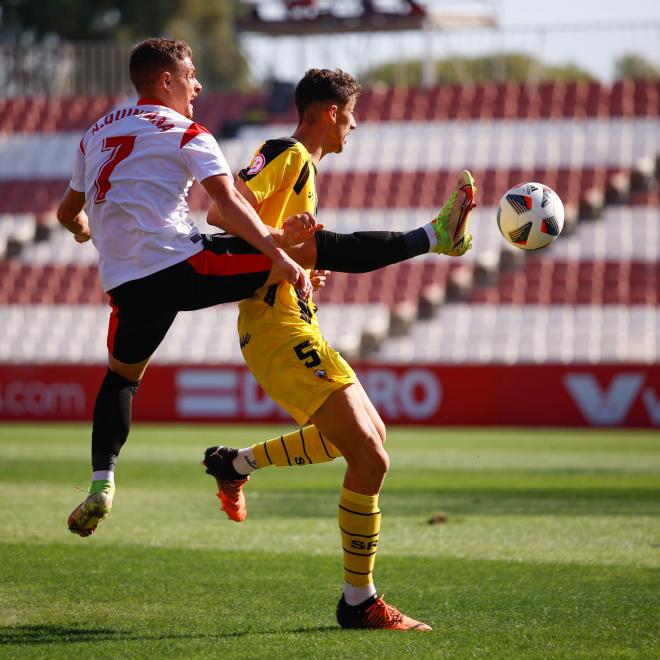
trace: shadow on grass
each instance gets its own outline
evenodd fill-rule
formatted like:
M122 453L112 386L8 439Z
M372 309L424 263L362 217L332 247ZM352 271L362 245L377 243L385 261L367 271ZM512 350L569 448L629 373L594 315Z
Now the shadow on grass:
M660 495L658 489L645 488L613 489L600 488L591 490L522 488L478 489L416 490L410 489L406 492L388 490L386 484L380 499L384 513L396 516L418 516L438 508L450 511L456 515L502 516L517 515L541 516L545 515L580 516L616 515L623 516L657 515L660 505ZM320 491L298 492L258 491L256 498L250 489L245 489L252 519L269 518L332 518L335 514L335 495Z
M15 644L48 644L60 642L93 642L113 640L123 637L122 631L103 628L83 628L50 624L38 625L8 626L0 627L0 645Z
M105 628L82 628L52 624L37 625L9 626L0 627L0 646L7 645L33 645L63 643L96 643L104 641L149 641L184 639L206 639L237 638L248 636L288 633L302 634L315 633L342 632L337 626L311 626L306 628L284 629L260 631L234 631L211 633L192 632L188 633L154 635L144 634L139 634L126 630L117 630Z

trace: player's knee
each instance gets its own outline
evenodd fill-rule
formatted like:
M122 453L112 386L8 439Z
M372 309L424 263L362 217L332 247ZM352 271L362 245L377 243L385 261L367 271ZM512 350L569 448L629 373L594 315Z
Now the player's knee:
M389 469L390 463L389 455L388 454L383 447L379 437L374 443L368 459L369 469L372 474L384 477L387 473Z
M384 477L389 470L390 465L390 461L389 454L383 450L379 455L380 461L381 472Z
M371 431L377 441L380 445L384 445L386 441L386 428L384 423L378 414L370 416L371 425L372 429Z
M385 445L387 433L385 425L379 417L376 424L376 430L380 438L381 444Z
M383 477L387 472L389 468L389 457L383 446L382 438L373 426L367 429L356 430L352 435L352 442L350 446L345 449L344 456L348 463L355 468L366 470L370 475Z

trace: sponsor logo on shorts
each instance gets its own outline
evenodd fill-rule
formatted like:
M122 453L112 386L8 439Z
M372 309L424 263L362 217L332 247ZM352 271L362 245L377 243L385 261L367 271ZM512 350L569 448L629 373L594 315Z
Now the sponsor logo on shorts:
M248 175L254 175L261 171L265 165L266 161L265 157L262 153L256 154L256 156L247 172Z
M327 375L327 371L322 369L316 369L318 370L314 370L313 374L318 377L326 381L331 383L336 381Z

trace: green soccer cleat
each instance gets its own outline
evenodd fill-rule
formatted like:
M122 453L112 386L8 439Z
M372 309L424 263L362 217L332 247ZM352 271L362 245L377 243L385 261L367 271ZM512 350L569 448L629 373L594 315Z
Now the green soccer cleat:
M107 517L111 510L113 501L114 491L114 484L106 482L97 489L92 484L92 491L78 507L69 515L68 522L68 527L71 532L83 537L91 536L96 530L99 523Z
M449 256L461 256L471 248L472 242L472 236L467 231L470 211L476 206L475 199L477 190L473 176L468 170L463 170L459 176L457 187L442 208L432 223L438 242L432 251Z

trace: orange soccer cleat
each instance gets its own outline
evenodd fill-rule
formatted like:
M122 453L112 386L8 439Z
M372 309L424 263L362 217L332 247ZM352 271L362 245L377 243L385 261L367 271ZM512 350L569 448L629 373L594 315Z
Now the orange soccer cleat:
M347 604L343 596L339 601L336 612L338 624L343 628L358 628L413 631L429 631L433 629L426 624L415 620L402 613L395 607L386 603L382 597L375 595L355 607Z
M239 452L235 449L219 446L207 448L202 464L207 468L205 472L216 479L218 490L217 496L221 502L221 506L231 521L241 522L247 517L247 510L243 487L248 480L250 476L239 474L233 466L232 462Z

